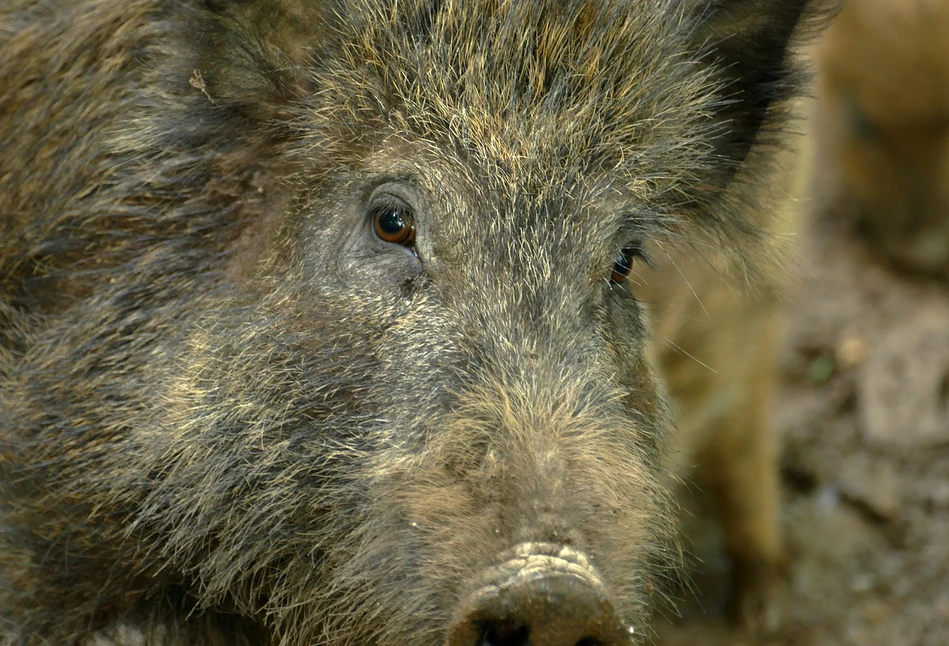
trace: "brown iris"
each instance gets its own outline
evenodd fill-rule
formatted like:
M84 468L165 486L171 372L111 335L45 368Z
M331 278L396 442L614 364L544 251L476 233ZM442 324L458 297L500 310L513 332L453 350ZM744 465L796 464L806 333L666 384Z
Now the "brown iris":
M386 242L411 247L415 240L415 224L414 217L410 209L401 205L383 205L373 211L373 228L377 237Z

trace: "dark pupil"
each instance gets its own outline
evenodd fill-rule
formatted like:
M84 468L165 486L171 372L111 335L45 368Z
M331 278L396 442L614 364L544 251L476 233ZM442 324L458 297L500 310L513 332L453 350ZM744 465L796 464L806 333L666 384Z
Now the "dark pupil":
M383 212L378 219L378 225L381 231L387 234L395 236L402 232L407 226L400 210L396 209L390 209Z
M623 276L627 275L630 271L632 262L631 258L631 254L629 250L623 250L617 257L614 272Z

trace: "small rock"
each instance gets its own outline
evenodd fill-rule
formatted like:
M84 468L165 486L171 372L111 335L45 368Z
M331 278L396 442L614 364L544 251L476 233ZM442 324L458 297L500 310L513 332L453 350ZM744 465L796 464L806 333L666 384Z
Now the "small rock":
M949 443L949 312L927 312L893 328L869 356L861 372L859 400L860 414L864 437L872 444L881 447L933 447Z
M949 482L935 482L927 491L929 500L935 507L949 507Z
M818 491L816 497L816 504L818 509L822 514L827 515L833 513L839 507L840 501L840 493L835 487L823 486Z
M847 457L841 465L838 474L838 483L842 496L865 507L877 516L892 521L898 514L902 500L899 478L894 468L887 462L869 457L863 454L857 454Z
M852 579L850 588L852 592L859 594L868 592L873 589L875 583L875 579L873 575L868 573L863 573L856 576Z
M851 333L846 335L841 339L836 348L836 360L844 369L855 368L863 364L869 353L869 344L865 338L856 334Z
M938 600L936 604L936 608L937 616L944 618L949 621L949 595L944 595Z

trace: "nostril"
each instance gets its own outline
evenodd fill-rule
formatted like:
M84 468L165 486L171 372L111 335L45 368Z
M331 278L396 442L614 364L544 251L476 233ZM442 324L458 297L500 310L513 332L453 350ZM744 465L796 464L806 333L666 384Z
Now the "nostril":
M529 626L513 621L498 621L496 622L486 622L482 627L479 646L532 646L530 639L530 630ZM603 646L602 642L596 637L585 637L576 642L575 646Z
M530 628L522 623L511 621L493 621L484 623L481 631L482 637L478 646L529 646Z

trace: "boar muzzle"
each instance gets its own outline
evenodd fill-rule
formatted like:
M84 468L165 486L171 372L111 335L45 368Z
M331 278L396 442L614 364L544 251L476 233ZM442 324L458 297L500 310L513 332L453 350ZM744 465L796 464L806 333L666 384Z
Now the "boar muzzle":
M615 611L602 582L585 555L569 547L544 543L523 543L507 553L501 565L489 569L480 580L476 590L459 606L447 635L446 646L625 646L633 644L631 630L624 625Z

